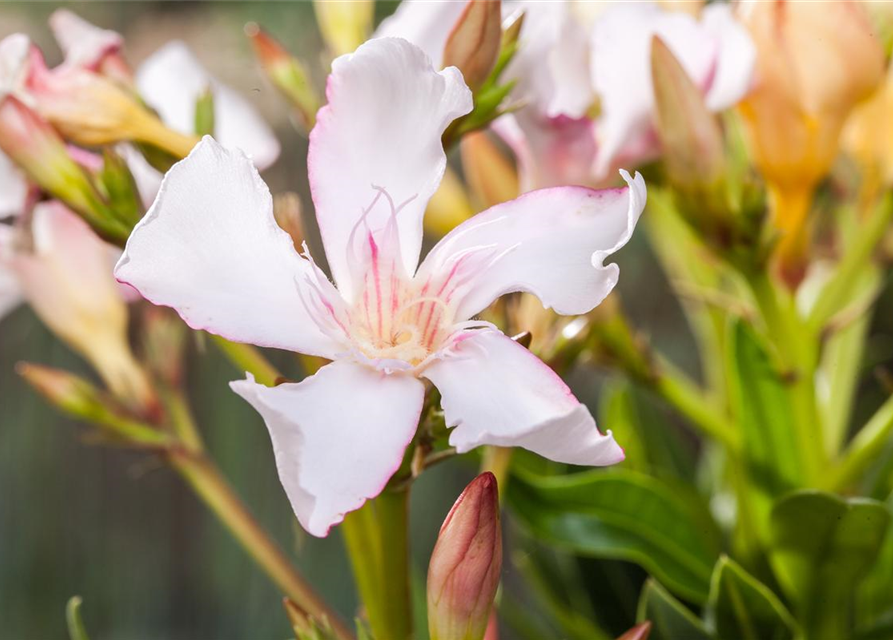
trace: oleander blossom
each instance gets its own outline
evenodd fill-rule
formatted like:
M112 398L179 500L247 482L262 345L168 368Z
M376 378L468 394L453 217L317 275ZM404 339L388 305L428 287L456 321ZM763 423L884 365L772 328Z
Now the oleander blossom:
M709 108L717 113L738 103L750 89L756 53L746 29L734 19L730 4L718 1L704 8L700 18L667 9L654 2L585 3L561 0L543 1L512 0L503 2L503 14L507 19L525 13L518 52L506 70L504 78L516 81L511 97L522 107L494 121L494 128L517 156L523 190L568 184L601 184L611 178L614 167L640 164L658 158L661 149L654 128L654 101L650 64L651 37L660 36L702 91ZM383 21L375 35L404 37L423 48L438 65L448 36L467 3L444 0L404 0L393 15Z
M150 301L175 308L188 324L234 340L324 357L333 361L302 382L265 387L249 377L230 386L261 413L270 432L280 478L300 523L317 537L381 491L397 468L418 426L428 380L440 391L451 443L461 453L483 444L520 446L559 462L603 466L623 460L623 453L610 434L601 435L591 415L556 374L530 352L475 316L505 292L527 291L561 314L584 314L601 302L618 280L617 266L603 260L627 242L645 203L644 181L624 173L628 188L596 192L579 186L541 190L492 208L463 223L441 240L419 266L424 208L443 176L446 160L440 137L451 121L472 110L472 97L457 68L436 71L424 52L402 39L376 39L334 62L324 107L312 132L308 160L311 191L333 283L274 221L271 194L244 153L227 150L208 137L166 175L156 202L134 231L115 272L119 280L135 287Z

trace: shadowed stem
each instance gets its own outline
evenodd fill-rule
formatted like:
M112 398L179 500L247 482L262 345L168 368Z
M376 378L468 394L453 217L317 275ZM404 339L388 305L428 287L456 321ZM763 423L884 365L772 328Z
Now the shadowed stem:
M213 463L203 454L177 449L170 452L170 462L196 493L281 590L302 609L315 619L328 621L339 640L351 640L353 635L295 570L291 562L277 545L260 526Z
M391 640L411 640L413 625L410 587L408 523L409 507L409 487L405 484L398 488L389 488L358 510L348 514L341 526L360 597L366 609L373 637Z
M162 390L162 396L168 409L172 424L182 446L170 448L168 457L172 466L267 574L274 583L300 608L310 616L320 621L328 621L338 640L353 640L353 634L298 573L290 560L259 524L215 465L204 452L204 446L187 401L180 390Z

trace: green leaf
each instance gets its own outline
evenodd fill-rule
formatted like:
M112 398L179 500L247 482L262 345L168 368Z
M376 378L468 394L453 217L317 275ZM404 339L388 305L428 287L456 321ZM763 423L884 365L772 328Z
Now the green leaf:
M770 560L781 584L797 607L797 613L807 637L813 640L851 637L853 627L853 608L856 590L862 578L877 559L890 519L890 512L884 504L873 500L855 498L847 500L831 494L804 489L784 497L775 504L771 512Z
M80 609L82 605L82 599L78 596L74 596L68 602L66 608L66 617L69 636L71 640L90 640L87 633L81 617Z
M877 625L880 619L886 619L888 625L893 629L893 527L888 527L877 558L872 564L869 571L861 582L857 596L857 620L860 627ZM893 496L887 500L888 510L893 506ZM889 637L893 637L892 631Z
M786 385L760 337L749 324L737 318L731 324L728 345L730 350L729 367L729 391L732 410L741 429L744 461L751 486L754 490L754 502L757 512L757 530L765 537L772 500L802 485L802 464L798 454L800 450L793 428L793 414Z
M706 602L711 572L720 552L720 535L705 506L690 490L667 481L658 481L642 474L620 470L587 472L568 476L540 477L519 473L508 486L507 495L509 503L518 517L539 539L584 556L621 559L638 563L680 596L698 603Z
M711 640L712 636L694 614L689 610L652 578L645 583L639 603L637 622L651 621L652 630L648 640Z
M742 640L793 640L796 634L796 624L791 615L773 592L729 558L723 555L716 566L711 583L711 591L705 614L707 624L719 638L734 638Z
M684 445L677 431L664 414L655 407L653 399L639 387L624 380L616 380L607 385L602 394L600 424L611 429L617 441L622 443L626 456L623 468L645 472L655 476L673 478L694 483L696 466L693 454Z

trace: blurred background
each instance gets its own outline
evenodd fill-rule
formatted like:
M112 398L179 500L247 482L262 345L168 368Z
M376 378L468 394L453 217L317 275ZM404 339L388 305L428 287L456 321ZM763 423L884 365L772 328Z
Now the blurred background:
M64 607L71 595L83 596L85 621L92 637L121 639L286 638L290 632L277 590L173 473L132 453L91 445L77 425L55 413L15 375L15 362L27 360L91 375L85 366L38 322L29 308L20 308L0 325L0 636L22 639L65 638ZM0 2L0 38L16 31L27 32L54 64L61 56L46 26L47 17L63 5L95 24L124 34L128 60L134 66L170 39L184 40L211 73L249 99L274 127L284 149L280 160L265 175L273 192L295 190L310 210L305 161L307 142L289 123L289 109L259 73L242 27L251 20L262 25L313 68L322 87L321 44L310 2ZM197 343L191 348L188 368L190 391L199 422L213 456L263 525L298 559L299 566L324 597L349 619L356 611L357 601L338 528L325 540L312 539L300 532L277 478L268 436L258 414L229 390L226 382L241 377L215 350ZM618 290L628 313L660 350L693 375L698 375L694 345L680 309L648 248L646 235L640 232L618 258L623 274ZM413 553L421 581L440 523L462 488L476 473L478 458L467 456L427 471L414 488L412 506ZM619 631L631 625L643 572L623 562L580 561L579 573L585 583L599 582L599 616L605 626ZM869 371L891 357L889 294L877 315L881 327L865 368L867 386L877 390ZM571 386L598 416L598 390L605 381L603 373L583 368L572 373ZM659 429L682 429L662 408L643 396L642 405ZM506 584L522 603L527 585L512 561L505 562ZM697 454L694 438L681 439L691 446L678 452L684 464ZM272 354L285 372L298 370L287 354ZM379 2L379 19L394 10L396 3ZM503 624L502 638L528 637ZM509 543L518 536L508 516L505 522ZM878 400L863 395L869 409ZM597 608L594 601L579 606Z

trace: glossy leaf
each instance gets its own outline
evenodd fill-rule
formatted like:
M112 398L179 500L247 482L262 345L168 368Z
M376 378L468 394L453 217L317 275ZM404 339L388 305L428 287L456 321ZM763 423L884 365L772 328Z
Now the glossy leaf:
M786 496L776 503L771 514L770 560L780 582L796 605L798 618L809 638L838 638L852 636L853 606L857 587L878 556L890 519L890 512L884 503L862 498L844 499L834 495L805 489Z
M711 583L711 592L705 614L707 624L719 638L734 638L742 640L793 640L796 634L796 624L791 615L773 592L728 557L723 556L716 566Z
M640 600L637 618L639 622L647 620L653 624L649 640L711 640L712 636L697 617L653 579L649 579L644 586Z
M586 472L569 476L541 477L520 473L508 486L508 500L516 515L541 540L585 556L621 559L638 563L679 595L698 603L706 602L712 568L719 556L720 544L719 534L706 508L697 497L683 487L630 471L613 470Z

